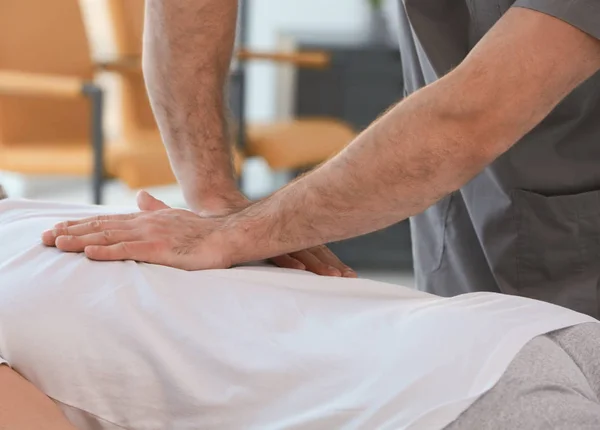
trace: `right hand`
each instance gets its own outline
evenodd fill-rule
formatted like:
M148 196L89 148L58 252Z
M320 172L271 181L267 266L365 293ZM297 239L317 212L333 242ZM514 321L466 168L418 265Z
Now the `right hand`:
M269 260L278 267L300 270L305 270L320 275L326 276L356 278L357 276L356 272L346 265L325 245L320 245L315 247L300 251L275 257ZM199 216L207 218L223 217L241 211L249 206L253 203L239 192L224 200L219 205L213 205L210 210L204 209L195 211ZM138 205L141 210L158 210L170 207L146 192L143 191L138 194Z

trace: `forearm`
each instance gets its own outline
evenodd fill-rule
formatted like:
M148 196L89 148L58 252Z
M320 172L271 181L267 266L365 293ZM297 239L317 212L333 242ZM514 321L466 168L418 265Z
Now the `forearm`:
M173 168L188 203L195 210L210 210L212 206L219 207L221 202L237 191L231 159L231 148L226 115L225 84L228 75L234 40L237 9L237 0L148 0L146 9L143 62L144 75L152 107Z
M244 248L242 260L252 260L348 238L378 230L422 211L445 195L457 189L476 174L495 156L492 150L473 151L473 142L484 138L485 118L479 118L483 113L474 108L471 112L455 110L456 100L452 100L452 84L440 82L415 94L397 105L362 133L343 151L328 162L236 216L231 225L238 238L253 237L251 250Z
M501 84L483 98L477 87L494 88L482 81L492 78L478 73L456 72L419 91L397 105L362 133L342 152L325 164L267 198L233 217L229 225L232 231L236 262L254 260L368 233L385 227L421 212L446 195L458 189L516 142L536 124L540 122L577 82L562 86L531 88L527 82L518 83L509 92Z
M232 242L237 246L234 261L247 261L367 233L384 227L424 210L443 196L458 189L539 123L567 95L582 82L600 69L600 41L559 20L534 11L517 8L508 12L456 69L441 79L417 92L396 106L371 126L335 158L311 173L231 219Z

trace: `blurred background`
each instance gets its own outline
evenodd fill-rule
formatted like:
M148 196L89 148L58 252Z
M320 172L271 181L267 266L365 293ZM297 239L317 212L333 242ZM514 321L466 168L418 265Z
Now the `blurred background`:
M11 197L68 202L134 206L136 191L142 187L172 206L186 207L173 175L146 96L140 64L144 0L0 0L0 182ZM234 122L234 150L241 188L249 198L260 199L338 152L382 112L403 97L402 66L397 44L398 0L241 0L236 52L230 73L229 96ZM334 252L362 276L413 286L410 236L407 221L384 230L351 240L330 244Z

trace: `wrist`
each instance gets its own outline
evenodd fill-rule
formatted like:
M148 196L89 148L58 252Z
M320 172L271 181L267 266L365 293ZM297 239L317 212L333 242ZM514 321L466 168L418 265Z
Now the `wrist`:
M189 199L188 202L191 210L196 213L206 216L224 216L241 210L252 204L239 190L235 189L230 191L213 192L209 194L204 194L202 198Z
M268 206L262 201L251 205L240 211L227 216L222 229L223 240L225 249L233 264L237 264L266 259L285 253L281 248L276 226L277 226L277 220L276 213L269 217Z

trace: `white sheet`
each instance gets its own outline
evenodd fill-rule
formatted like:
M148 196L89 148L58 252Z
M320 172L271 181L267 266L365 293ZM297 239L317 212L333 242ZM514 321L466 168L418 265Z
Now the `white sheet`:
M38 236L58 221L109 212L133 210L7 200L0 203L0 356L62 406L77 426L83 429L228 429L440 429L451 422L480 395L493 386L520 348L535 335L594 319L559 307L526 299L483 293L445 299L393 285L364 280L326 278L295 271L264 267L244 267L228 270L189 272L131 262L102 263L42 246Z

